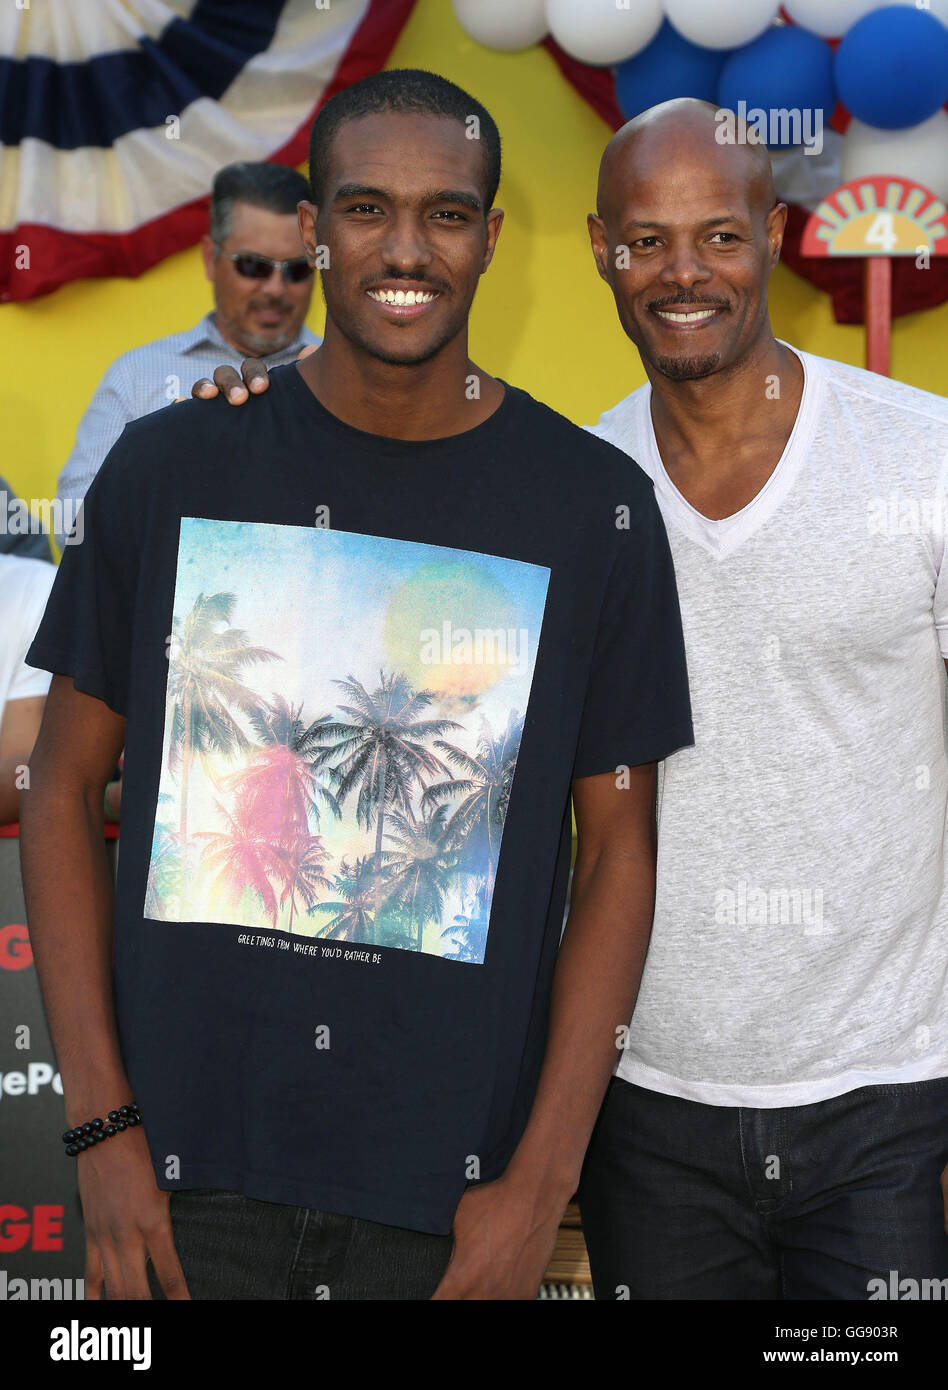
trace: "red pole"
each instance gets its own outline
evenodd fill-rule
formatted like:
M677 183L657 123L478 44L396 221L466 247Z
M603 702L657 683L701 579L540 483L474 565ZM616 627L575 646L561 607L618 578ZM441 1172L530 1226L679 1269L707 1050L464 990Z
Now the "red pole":
M891 296L891 258L887 256L866 256L864 263L864 319L866 338L866 369L886 376L890 374Z

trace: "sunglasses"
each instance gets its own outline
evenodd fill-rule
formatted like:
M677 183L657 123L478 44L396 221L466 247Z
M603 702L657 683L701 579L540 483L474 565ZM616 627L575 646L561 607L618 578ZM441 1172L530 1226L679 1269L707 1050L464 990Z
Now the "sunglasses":
M223 251L223 254L233 262L238 274L245 278L260 280L269 279L274 267L278 267L285 282L292 283L300 283L312 276L314 271L304 256L288 260L278 261L253 253L234 253Z

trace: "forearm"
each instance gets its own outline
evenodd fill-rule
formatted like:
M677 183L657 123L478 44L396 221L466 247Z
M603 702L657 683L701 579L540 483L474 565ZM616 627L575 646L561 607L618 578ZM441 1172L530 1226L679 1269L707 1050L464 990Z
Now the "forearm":
M608 848L588 863L580 852L574 871L571 908L554 975L548 1038L538 1089L525 1132L507 1170L507 1176L525 1186L542 1203L564 1208L577 1187L584 1154L617 1056L617 1039L633 1012L646 956L654 908L655 861L653 844L639 850Z
M113 1000L113 891L103 832L102 789L81 791L58 785L54 769L31 768L32 789L22 795L20 836L24 889L31 942L51 1036L62 1078L68 1125L84 1121L132 1098L120 1052Z

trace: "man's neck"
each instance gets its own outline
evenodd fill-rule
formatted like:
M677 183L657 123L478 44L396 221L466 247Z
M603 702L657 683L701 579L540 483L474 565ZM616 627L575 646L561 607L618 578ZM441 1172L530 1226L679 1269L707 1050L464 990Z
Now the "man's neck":
M321 404L337 418L367 433L403 440L423 440L448 437L470 429L486 420L499 407L505 393L501 383L473 365L467 354L467 333L461 333L429 360L412 365L385 362L352 344L328 318L322 345L299 364L300 375Z
M652 386L651 415L662 458L669 456L710 462L737 456L750 439L771 438L776 441L789 434L799 406L803 383L803 369L795 353L768 335L736 366L699 379L675 382L645 364Z

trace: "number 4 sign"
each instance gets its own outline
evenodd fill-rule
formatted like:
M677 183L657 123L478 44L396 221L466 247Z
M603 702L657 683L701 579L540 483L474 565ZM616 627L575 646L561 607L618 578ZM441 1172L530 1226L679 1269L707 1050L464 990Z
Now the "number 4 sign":
M899 242L898 233L895 228L894 214L890 212L880 212L875 217L865 233L865 242L868 247L877 248L886 254L891 254L897 250Z
M801 254L815 257L864 256L864 295L866 338L866 365L870 370L889 375L891 308L891 256L913 256L923 265L929 264L932 256L948 255L948 210L943 202L921 184L894 176L879 176L850 180L822 201L807 221L801 241Z

